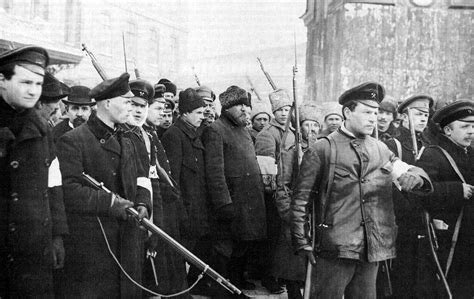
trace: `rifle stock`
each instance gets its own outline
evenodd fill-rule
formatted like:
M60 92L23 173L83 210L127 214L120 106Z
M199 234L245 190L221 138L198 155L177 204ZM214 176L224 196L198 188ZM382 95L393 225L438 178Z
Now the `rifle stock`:
M258 56L257 59L259 63L260 67L264 74L267 80L271 86L273 90L277 90L277 88L271 77L269 73L265 71L263 64Z

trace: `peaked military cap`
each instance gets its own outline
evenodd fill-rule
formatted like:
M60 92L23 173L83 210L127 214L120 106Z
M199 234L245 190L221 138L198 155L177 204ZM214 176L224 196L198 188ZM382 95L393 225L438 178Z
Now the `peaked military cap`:
M35 65L45 69L49 62L49 56L47 52L44 48L36 46L28 45L5 52L0 55L0 67L6 65L13 63L17 64L30 70L30 71L35 71L29 68L28 69L28 65Z
M131 92L136 96L131 99L135 101L138 97L145 100L145 104L149 103L153 99L155 92L154 87L147 81L139 79L131 81L130 80L129 84ZM140 100L139 104L143 104L142 100L141 102Z
M209 87L202 85L198 87L197 86L196 91L200 97L201 96L204 100L213 101L216 99L216 95L214 93Z
M367 82L352 88L346 91L339 97L338 102L343 106L350 101L357 101L371 107L378 108L380 102L384 99L385 95L385 90L382 85L372 82Z
M173 112L175 108L175 104L174 101L173 101L169 99L165 99L166 103L165 102L164 112L166 113Z
M66 104L70 104L82 106L92 106L96 104L96 102L92 101L92 99L89 94L90 90L91 91L89 87L83 86L71 86L71 91L69 95L67 100L62 100L62 102Z
M51 74L49 72L45 72L45 74L42 89L42 93L39 100L45 103L51 103L56 102L70 94L71 90L67 85L60 81Z
M159 80L157 84L163 84L165 87L165 91L163 92L169 92L174 93L172 94L176 96L177 90L177 86L169 80L165 78L163 78Z
M427 95L416 95L408 98L401 103L397 109L398 113L402 113L408 108L414 108L423 112L428 113L434 102L432 97L431 97Z
M120 97L130 98L134 96L130 89L128 82L129 78L130 77L128 73L123 73L120 77L106 80L99 84L90 91L89 95L97 101L100 101L117 97L122 96Z
M433 121L440 124L441 129L442 128L447 125L456 120L468 122L474 122L474 102L471 100L460 100L449 104L441 108L434 113L433 117Z

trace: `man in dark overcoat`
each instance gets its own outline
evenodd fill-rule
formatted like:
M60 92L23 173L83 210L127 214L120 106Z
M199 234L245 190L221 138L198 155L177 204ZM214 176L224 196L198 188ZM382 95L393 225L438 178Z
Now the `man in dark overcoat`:
M252 140L246 127L251 105L249 96L245 90L236 86L231 86L219 96L222 107L222 113L219 119L210 125L203 133L202 139L205 147L206 180L210 196L211 220L211 225L214 242L213 249L215 257L213 259L216 268L222 275L230 277L231 281L241 288L253 287L244 281L243 274L246 256L254 241L266 239L266 221L263 185Z
M438 124L442 131L438 136L438 146L429 146L423 152L417 165L425 169L433 182L434 192L432 196L422 200L423 206L429 211L436 234L439 247L438 254L443 273L447 273L447 280L454 298L470 298L474 292L474 262L472 258L474 251L474 209L472 198L474 191L474 153L471 146L474 135L474 104L472 100L458 100L436 111L433 117L434 122ZM443 292L432 297L447 297L442 287L437 287ZM434 280L430 288L435 289L433 284L441 285L440 280ZM453 166L449 160L448 155L452 158ZM455 166L458 170L460 175L456 173ZM433 270L433 276L437 273Z
M66 297L96 298L141 298L141 290L125 278L112 256L112 252L132 278L140 284L143 261L140 243L145 241L146 233L138 227L134 221L127 220L126 208L133 207L139 212L139 218L148 217L151 210L150 193L150 183L145 172L137 161L136 151L130 140L123 135L117 125L126 122L131 111L131 94L128 83L129 75L124 73L120 77L104 81L91 90L90 96L98 102L97 115L89 119L86 124L63 135L57 143L59 159L63 176L64 200L70 228L70 236L65 243L66 250L71 255L65 264L65 280L64 288ZM113 194L93 188L84 179L81 173L86 173L105 185Z
M62 236L68 232L62 197L49 198L48 187L60 186L61 182L58 160L54 156L52 136L49 130L47 122L32 109L41 95L43 79L49 59L46 50L39 47L27 46L4 53L0 57L0 237L0 297L8 298L41 297L45 298L54 296L53 281L53 268L58 268L64 259L64 252Z
M205 118L205 111L206 103L193 88L189 88L179 93L179 108L180 116L176 121L164 134L162 140L164 148L166 149L173 177L176 178L181 191L181 195L185 209L186 221L182 222L180 230L183 244L195 254L206 262L209 262L208 256L210 247L209 230L209 214L208 195L205 178L204 155L204 147L198 134L198 129ZM193 284L200 272L192 266L188 276L188 283ZM193 293L198 293L196 289Z

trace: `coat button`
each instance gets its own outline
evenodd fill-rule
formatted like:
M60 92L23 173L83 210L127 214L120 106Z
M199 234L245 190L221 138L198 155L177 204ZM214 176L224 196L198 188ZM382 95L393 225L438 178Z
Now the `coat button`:
M50 165L49 159L45 159L45 163L46 167L49 167Z
M19 199L18 197L18 193L14 192L12 194L11 192L11 197L13 202L17 202Z
M115 176L116 176L116 172L112 172L112 175Z
M19 167L19 162L17 161L12 161L10 164L11 167L15 169Z
M49 223L49 218L45 218L43 222L43 226L45 226L46 227Z
M98 141L102 144L106 143L105 142L105 139L101 139Z
M13 222L9 224L9 228L10 232L15 232L16 230L15 222L14 224Z
M7 262L12 263L14 260L13 256L11 255L13 254L8 254L7 257Z

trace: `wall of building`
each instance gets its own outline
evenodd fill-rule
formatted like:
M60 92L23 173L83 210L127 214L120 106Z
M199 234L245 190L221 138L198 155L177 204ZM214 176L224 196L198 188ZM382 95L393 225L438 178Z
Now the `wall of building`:
M474 96L474 49L474 2L470 7L469 1L435 0L426 7L417 6L415 1L402 0L358 1L326 0L320 1L308 0L308 10L303 18L308 28L307 66L306 73L307 93L318 102L336 100L343 91L365 81L375 81L380 83L386 88L386 92L399 100L418 93L430 94L436 99L450 99L463 95ZM380 2L375 4L353 2ZM427 3L431 1L420 1Z

